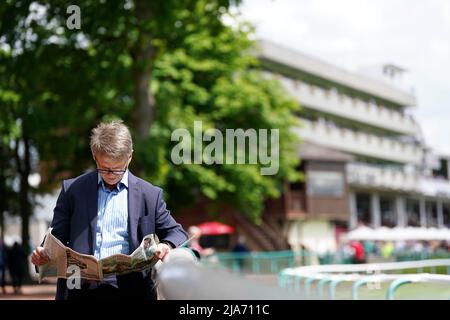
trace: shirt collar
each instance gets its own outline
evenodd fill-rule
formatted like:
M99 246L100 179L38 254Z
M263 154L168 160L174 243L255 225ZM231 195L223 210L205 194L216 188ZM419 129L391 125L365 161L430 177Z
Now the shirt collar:
M122 178L119 182L116 187L116 189L120 191L123 187L127 188L128 190L128 168L124 174L123 174ZM101 185L106 190L103 179L101 177L100 173L97 173L98 179L98 185Z

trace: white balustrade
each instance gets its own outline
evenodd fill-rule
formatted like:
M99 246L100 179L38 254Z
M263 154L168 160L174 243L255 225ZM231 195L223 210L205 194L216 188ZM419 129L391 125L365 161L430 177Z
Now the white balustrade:
M344 128L337 127L331 123L324 121L313 122L305 119L301 119L301 126L294 129L304 141L342 151L396 162L420 165L422 160L422 151L420 147L387 138L361 132L354 131Z
M354 98L350 97L299 81L280 76L279 79L288 92L300 102L300 104L311 109L332 114L377 127L408 135L417 135L420 131L419 126L412 117L404 115L399 111L396 111Z
M347 166L347 179L349 184L357 186L382 188L394 190L409 191L413 191L417 190L420 180L420 175L417 173L409 173L396 169L378 167L365 164L355 163L349 163Z

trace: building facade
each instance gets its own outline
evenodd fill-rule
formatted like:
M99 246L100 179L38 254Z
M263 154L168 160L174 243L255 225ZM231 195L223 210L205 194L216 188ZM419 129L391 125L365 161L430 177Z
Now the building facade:
M298 168L304 172L306 178L303 183L287 185L281 200L267 202L264 218L269 223L282 229L287 241L294 249L303 246L314 248L320 252L335 250L339 242L339 235L362 224L376 228L381 227L411 226L450 228L450 199L449 158L433 156L422 137L420 126L412 114L412 109L416 107L416 98L412 92L401 87L398 81L404 70L392 65L384 65L378 69L380 77L356 74L287 48L261 40L258 56L267 75L279 79L285 88L301 104L300 118L302 127L294 129L304 142L298 150L303 164Z

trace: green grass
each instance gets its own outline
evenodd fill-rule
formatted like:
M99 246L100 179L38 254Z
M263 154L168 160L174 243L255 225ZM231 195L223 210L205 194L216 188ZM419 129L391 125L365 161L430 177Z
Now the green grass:
M426 283L412 283L400 286L395 292L394 299L399 300L405 299L412 300L446 300L450 299L450 285L446 284ZM360 286L358 293L358 298L361 300L382 300L386 299L386 295L390 282L384 282L386 283L381 283L379 287L375 286L369 287L366 285ZM352 293L352 283L343 283L338 286L336 294L336 299L352 299L351 293ZM324 298L328 298L327 294Z

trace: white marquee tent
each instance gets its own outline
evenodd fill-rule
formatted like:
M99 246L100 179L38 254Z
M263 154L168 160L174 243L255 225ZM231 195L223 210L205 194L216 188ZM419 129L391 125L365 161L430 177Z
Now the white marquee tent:
M374 229L365 226L361 226L349 232L344 238L348 240L368 240L391 241L421 240L450 240L450 229L446 228L432 228L410 227L404 227L406 228L398 227L392 228L382 227Z

